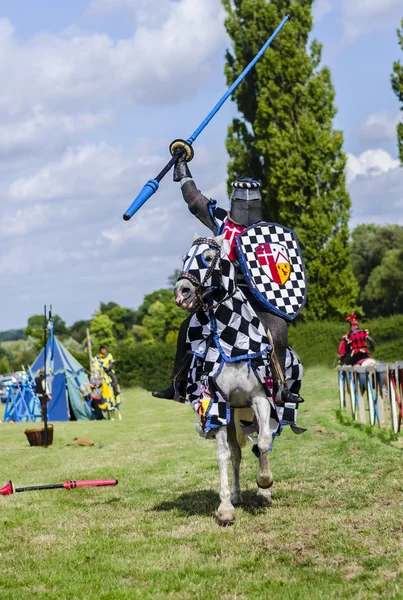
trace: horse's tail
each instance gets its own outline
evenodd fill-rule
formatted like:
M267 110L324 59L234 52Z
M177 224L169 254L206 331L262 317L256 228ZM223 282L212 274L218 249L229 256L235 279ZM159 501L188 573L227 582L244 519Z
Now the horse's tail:
M252 422L254 419L254 414L252 408L235 408L234 411L234 421L236 433L237 440L241 449L246 445L247 437L243 432L242 427L243 427L241 421L245 421Z

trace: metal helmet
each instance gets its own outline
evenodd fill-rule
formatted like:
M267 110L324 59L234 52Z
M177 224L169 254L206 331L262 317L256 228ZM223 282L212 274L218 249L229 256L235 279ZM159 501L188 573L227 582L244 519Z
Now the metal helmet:
M230 200L230 211L229 216L233 221L246 227L254 224L262 220L262 199L260 191L260 182L251 178L238 178L232 183L233 191Z

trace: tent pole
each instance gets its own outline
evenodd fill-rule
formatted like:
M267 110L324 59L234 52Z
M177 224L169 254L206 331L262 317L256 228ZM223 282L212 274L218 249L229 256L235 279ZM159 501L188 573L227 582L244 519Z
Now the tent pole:
M49 331L50 361L49 384L49 391L52 395L52 386L54 367L54 331L52 315L52 305L50 305L47 327Z
M44 430L43 447L48 448L48 430L47 407L47 375L46 371L47 355L46 351L47 341L47 327L46 308L46 304L44 307L44 378L45 386L43 398L44 398L44 412L43 410L44 418Z
M90 372L91 378L93 375L93 364L92 351L90 333L89 329L88 327L86 331L87 337L87 349L89 357L90 365Z

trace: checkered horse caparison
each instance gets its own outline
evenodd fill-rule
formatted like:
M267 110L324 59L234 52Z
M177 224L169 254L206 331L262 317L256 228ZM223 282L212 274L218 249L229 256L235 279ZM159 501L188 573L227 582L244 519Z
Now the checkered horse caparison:
M182 278L188 279L196 288L199 297L204 296L214 291L216 301L219 301L226 296L232 296L236 290L235 273L235 268L229 260L225 261L221 264L221 246L215 239L201 237L195 239L189 251L185 256L183 260L183 271L178 275L178 280ZM217 239L221 241L222 237Z
M257 315L248 302L242 291L236 286L236 270L233 262L229 260L225 249L218 244L222 242L221 238L197 238L184 259L183 270L177 279L188 278L193 285L198 285L205 304L203 310L198 310L192 317L188 334L188 340L191 352L200 355L204 355L204 348L214 340L224 360L247 360L255 356L270 353L271 347L266 332Z
M272 410L271 424L274 431L278 428L279 422L272 397L272 382L270 362L270 354L272 349L263 326L241 290L236 285L236 268L227 256L225 247L219 247L223 237L215 238L197 238L184 259L183 270L178 279L187 278L194 286L199 287L199 294L203 298L204 308L199 310L192 316L187 335L187 349L193 356L188 379L187 395L199 417L205 434L212 430L228 423L230 416L228 400L217 386L216 380L224 364L237 361L246 361L265 388Z

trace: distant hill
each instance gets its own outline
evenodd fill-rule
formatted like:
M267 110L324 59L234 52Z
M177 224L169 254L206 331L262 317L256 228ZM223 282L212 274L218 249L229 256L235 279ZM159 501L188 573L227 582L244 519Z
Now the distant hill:
M6 331L0 332L0 342L15 341L24 339L24 330L22 329L13 329Z

